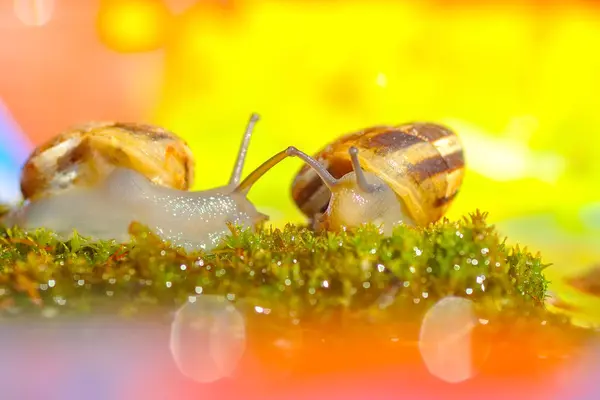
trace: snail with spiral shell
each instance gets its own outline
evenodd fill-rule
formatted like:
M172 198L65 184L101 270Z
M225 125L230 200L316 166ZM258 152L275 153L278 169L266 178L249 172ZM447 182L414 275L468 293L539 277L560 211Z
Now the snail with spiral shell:
M254 228L269 218L258 211L247 198L247 193L255 182L274 165L289 156L287 149L280 152L240 182L251 135L259 115L253 114L248 122L229 183L220 187L201 191L187 191L193 179L193 159L185 143L175 135L153 126L129 124L89 125L83 130L70 131L36 150L25 164L22 183L24 195L27 199L23 206L13 210L2 218L4 224L30 230L46 228L67 239L76 231L89 238L126 242L130 239L129 228L132 222L144 224L165 241L188 250L210 250L219 245L222 239L230 233L230 224L243 228Z
M425 226L440 219L445 213L460 189L464 174L464 154L461 142L456 134L445 126L427 122L416 122L393 126L381 126L368 128L342 137L328 145L313 157L305 156L306 165L297 173L292 186L292 197L301 211L311 219L314 227L318 229L339 230L369 223L382 224L388 234L395 225L401 223L409 225Z
M187 143L177 135L160 127L146 124L111 122L90 122L67 129L34 150L23 166L21 177L21 191L25 199L34 199L52 195L76 187L90 187L96 185L110 175L115 168L128 168L138 172L158 185L181 190L187 190L193 185L194 173L194 157Z

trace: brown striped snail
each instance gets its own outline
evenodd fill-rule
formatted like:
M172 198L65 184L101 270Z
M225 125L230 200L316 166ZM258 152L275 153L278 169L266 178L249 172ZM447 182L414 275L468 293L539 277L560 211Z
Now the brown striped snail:
M93 186L104 180L117 167L133 169L159 185L187 191L193 184L194 176L194 157L186 142L175 134L160 127L145 124L110 122L91 122L68 129L35 149L25 163L21 175L21 189L24 199L34 199L79 186Z
M440 219L446 211L459 191L464 176L464 155L462 145L457 135L447 127L427 122L416 122L393 126L381 126L369 128L343 136L320 151L302 167L293 181L292 196L299 209L310 218L315 229L341 230L367 223L383 224L384 230L389 233L394 224L403 223L408 225L425 226Z

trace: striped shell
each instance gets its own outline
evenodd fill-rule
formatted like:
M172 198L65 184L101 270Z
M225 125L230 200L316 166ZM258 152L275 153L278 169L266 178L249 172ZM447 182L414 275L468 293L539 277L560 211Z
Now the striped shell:
M458 192L462 183L464 172L464 156L461 142L455 133L445 126L424 122L417 122L393 126L381 126L369 128L343 136L314 155L315 159L324 165L334 177L339 178L353 170L348 152L351 146L357 147L359 151L358 156L363 169L375 174L385 181L404 202L413 220L417 225L424 226L441 218ZM330 193L315 172L307 166L303 166L295 178L292 187L292 197L302 212L311 218L324 212L329 202Z
M194 173L194 157L186 142L174 134L157 126L129 123L107 122L92 122L69 129L61 133L51 140L35 149L23 166L21 177L21 191L25 199L35 199L77 186L91 186L102 180L116 167L130 168L139 172L157 184L186 191L193 185Z

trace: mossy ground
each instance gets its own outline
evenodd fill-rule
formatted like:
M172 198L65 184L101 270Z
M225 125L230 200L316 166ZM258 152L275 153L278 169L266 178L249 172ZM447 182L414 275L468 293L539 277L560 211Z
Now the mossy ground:
M5 315L27 314L49 308L60 313L88 312L118 304L120 311L134 312L153 307L175 307L198 293L223 295L234 301L239 298L271 309L274 313L300 319L320 320L343 314L348 317L368 314L384 317L400 306L405 314L426 308L444 296L455 295L472 298L484 314L500 316L517 312L524 315L542 315L546 313L543 303L548 283L542 274L545 266L540 257L518 247L508 248L495 230L486 221L486 215L478 212L460 221L443 220L426 229L398 227L390 238L382 236L375 227L366 227L353 232L317 234L304 227L288 225L283 230L266 228L254 233L232 228L232 234L219 249L211 253L190 253L170 247L139 225L132 225L132 242L123 246L114 242L94 242L77 235L62 243L51 232L40 230L28 234L18 229L3 228L0 232L0 305Z

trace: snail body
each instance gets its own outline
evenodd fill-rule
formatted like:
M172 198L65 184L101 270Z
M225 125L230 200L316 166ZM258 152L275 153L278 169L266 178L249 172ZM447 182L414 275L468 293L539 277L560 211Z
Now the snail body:
M102 183L94 187L81 187L29 203L19 210L11 222L25 229L47 228L67 240L75 229L79 234L97 240L115 240L125 244L129 239L129 226L134 221L142 223L164 240L177 247L182 247L189 251L198 250L210 250L219 244L220 240L230 232L227 225L229 223L245 228L253 227L268 218L256 210L243 194L232 191L228 186L200 192L178 190L161 186L153 183L137 171L124 168L116 168Z
M314 163L303 166L295 178L292 187L292 197L301 211L311 219L315 228L335 230L366 223L387 220L388 227L399 222L409 225L425 226L440 219L445 213L460 189L464 174L464 155L462 145L457 135L448 128L437 124L416 122L393 126L381 126L369 128L341 137L311 157ZM365 182L378 188L375 192L362 190L357 183L357 172L364 176ZM335 191L331 186L335 181Z
M91 187L106 179L115 168L126 168L135 170L156 184L180 190L188 190L194 183L194 157L186 142L175 134L160 127L145 124L110 122L91 122L69 128L35 149L23 166L21 176L21 189L24 199L35 199L56 194L77 187Z
M253 114L247 127L229 183L221 187L203 191L186 191L156 184L137 170L115 166L105 179L92 186L76 186L60 192L28 201L22 207L12 211L3 222L7 225L16 225L27 230L45 227L66 240L76 230L80 235L102 240L115 240L126 243L129 239L129 227L132 222L138 222L148 227L164 240L175 246L191 251L199 250L210 251L220 244L223 238L231 232L228 225L232 224L242 228L254 228L269 218L259 212L247 198L247 193L255 182L272 167L290 155L289 149L279 152L256 169L240 184L240 180L252 131L258 116Z

